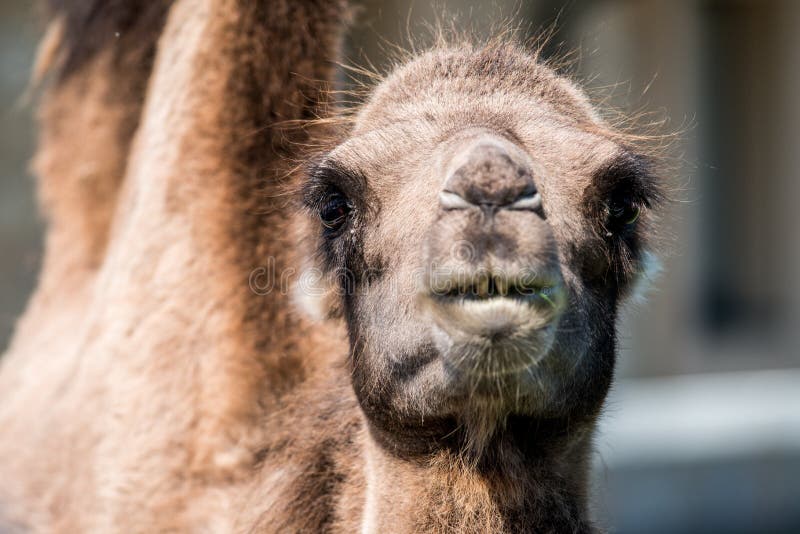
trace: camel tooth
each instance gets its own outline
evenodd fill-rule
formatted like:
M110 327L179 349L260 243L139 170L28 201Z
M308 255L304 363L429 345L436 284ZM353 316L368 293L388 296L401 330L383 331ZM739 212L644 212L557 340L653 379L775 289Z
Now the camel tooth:
M482 298L485 298L489 296L489 277L486 275L481 275L478 279L476 286L477 286L477 295Z
M447 294L453 290L453 284L451 280L444 278L434 278L431 284L431 288L434 293L438 295L443 295Z
M504 297L508 295L509 283L507 279L503 278L495 278L495 285L499 294Z

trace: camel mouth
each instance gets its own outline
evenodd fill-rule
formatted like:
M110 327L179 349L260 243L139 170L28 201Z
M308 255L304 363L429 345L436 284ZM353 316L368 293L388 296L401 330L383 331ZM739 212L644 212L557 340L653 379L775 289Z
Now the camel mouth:
M562 282L554 277L514 276L483 272L470 275L434 277L430 280L429 291L426 296L427 306L436 324L453 337L472 336L497 340L507 337L513 337L521 332L541 331L550 328L562 313L566 302L566 292Z
M489 276L476 279L454 283L453 286L443 292L434 290L434 295L442 300L455 299L472 300L477 301L501 298L506 298L524 301L541 301L554 307L556 306L556 293L559 287L555 284L537 283L505 279L500 277Z
M486 302L497 299L508 299L548 308L557 311L563 304L564 291L561 282L553 278L543 278L525 275L515 276L483 272L479 272L472 275L463 275L433 277L430 283L430 294L433 299L443 303L457 303L461 301Z

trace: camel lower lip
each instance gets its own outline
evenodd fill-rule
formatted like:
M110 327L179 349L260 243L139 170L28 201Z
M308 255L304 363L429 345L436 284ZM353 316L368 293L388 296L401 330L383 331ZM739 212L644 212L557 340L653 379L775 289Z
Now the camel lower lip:
M463 296L453 297L434 295L429 299L432 318L444 330L454 335L463 334L493 339L505 336L511 336L518 332L542 330L553 324L560 314L563 298L555 294L542 296L538 294L522 297L508 297L474 298Z

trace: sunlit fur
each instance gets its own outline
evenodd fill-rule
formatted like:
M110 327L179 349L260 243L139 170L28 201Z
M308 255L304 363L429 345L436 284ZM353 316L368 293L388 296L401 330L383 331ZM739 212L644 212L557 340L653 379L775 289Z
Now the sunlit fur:
M0 385L0 528L52 532L594 532L587 513L587 471L595 422L613 376L617 311L644 267L660 195L652 160L637 138L614 128L567 77L540 61L537 51L506 35L488 42L441 37L430 48L409 53L385 76L375 75L358 106L340 114L331 105L335 63L342 26L351 18L344 1L316 0L263 2L235 0L128 1L51 0L51 26L40 57L42 134L36 160L41 199L49 224L42 280L2 361ZM544 211L499 209L490 217L471 207L441 206L438 195L464 149L484 142L503 148L534 177ZM477 266L514 280L531 271L553 295L480 300L440 298L431 291L432 265L472 276ZM338 233L323 225L319 214L332 187L341 189L354 207ZM641 209L634 225L610 218L610 203L620 197ZM264 272L285 276L289 283L264 292L252 285L252 274Z

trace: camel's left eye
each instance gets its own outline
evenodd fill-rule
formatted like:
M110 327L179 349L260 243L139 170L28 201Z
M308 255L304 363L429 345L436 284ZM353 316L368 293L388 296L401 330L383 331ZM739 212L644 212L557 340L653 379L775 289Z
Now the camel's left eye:
M614 223L627 226L635 223L639 218L641 211L640 207L628 199L612 202L609 208L609 217Z
M320 219L325 228L330 232L334 232L340 229L344 224L351 209L347 199L340 193L333 193L325 200L320 210Z
M607 206L607 215L606 230L608 235L620 234L633 227L641 215L642 206L629 195L620 195L610 201Z

